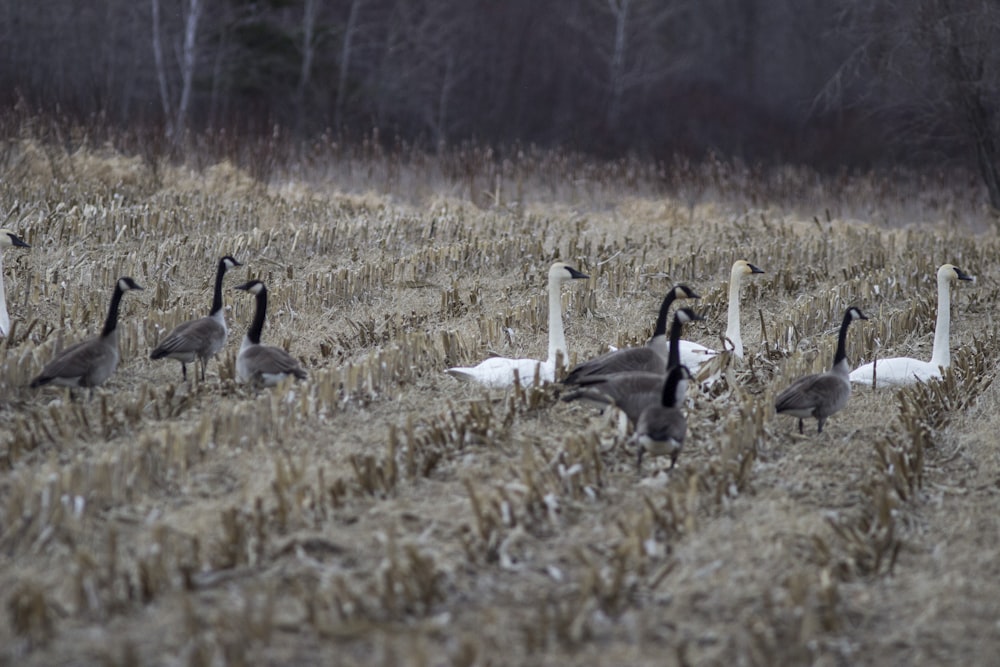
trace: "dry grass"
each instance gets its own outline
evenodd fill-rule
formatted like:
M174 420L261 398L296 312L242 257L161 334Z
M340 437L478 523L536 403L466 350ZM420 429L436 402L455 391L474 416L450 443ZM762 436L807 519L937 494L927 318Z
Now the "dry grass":
M333 183L306 162L265 186L228 162L200 172L134 162L108 151L65 154L30 142L8 157L0 187L0 210L33 247L3 256L14 330L0 350L0 603L0 664L414 664L969 664L989 662L1000 648L1000 550L997 431L997 333L992 318L1000 240L974 212L955 225L964 204L937 189L910 226L892 224L899 210L856 181L813 187L795 210L768 202L781 183L791 199L797 172L754 191L752 172L677 172L676 197L653 196L649 174L604 176L555 158L495 176L487 199L454 163L450 190L419 180L420 167L370 157L372 192ZM743 327L749 359L731 364L712 391L691 392L688 443L677 470L635 474L634 455L610 418L558 401L555 387L493 393L456 382L443 368L478 361L488 352L539 357L546 350L545 268L558 256L593 276L562 294L571 356L580 360L605 348L644 340L664 290L680 281L697 289L707 321L687 336L713 346L724 328L727 269L742 256L768 271L745 282ZM860 389L821 436L798 437L792 420L773 416L772 399L794 376L828 366L842 309L856 303L873 319L851 330L849 355L857 363L875 354L930 357L936 266L951 260L979 278L958 290L953 308L953 369L942 382L893 393ZM27 382L56 349L100 328L113 280L129 274L148 289L125 300L122 323L122 365L93 401L69 402L59 389L28 390ZM203 383L181 384L178 363L148 361L148 352L168 329L207 310L215 263L228 253L246 264L228 277L225 293L233 338ZM230 287L251 277L263 278L272 293L264 340L288 348L311 372L307 382L256 393L233 383L235 350L252 314L253 300ZM823 186L847 198L828 204Z

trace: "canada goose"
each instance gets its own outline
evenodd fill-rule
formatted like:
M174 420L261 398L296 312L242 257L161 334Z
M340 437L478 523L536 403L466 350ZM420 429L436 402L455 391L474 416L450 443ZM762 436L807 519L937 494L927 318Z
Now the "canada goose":
M144 289L129 277L121 277L116 282L105 324L100 335L76 344L63 350L43 368L40 374L30 382L32 388L48 384L52 384L70 387L95 387L106 381L115 371L120 359L117 324L121 300L125 292Z
M807 375L796 380L775 398L775 409L777 414L788 414L799 418L799 432L803 434L803 419L814 416L818 421L818 433L822 432L823 426L828 417L845 407L851 394L851 385L849 381L849 367L846 355L846 338L848 328L851 322L857 319L864 320L868 319L857 307L850 307L845 312L839 332L839 338L831 371Z
M10 320L6 304L5 291L3 279L3 270L2 251L0 254L0 337L6 337L10 331ZM25 242L19 237L12 232L5 229L0 229L0 251L5 247L17 247L30 248L30 245Z
M183 382L187 380L186 373L186 364L200 358L202 368L201 379L204 380L208 359L215 355L227 343L228 331L223 311L222 282L227 269L242 265L236 260L228 255L220 259L217 269L211 310L208 316L182 323L171 331L150 354L150 358L154 360L166 357L176 359L181 362Z
M866 364L850 372L849 380L853 382L869 385L905 385L941 377L941 369L950 366L949 338L950 334L950 308L952 283L957 280L970 281L974 279L956 266L944 263L937 271L938 299L937 316L932 356L929 362L906 357L889 358Z
M493 357L485 360L474 367L455 367L447 369L447 373L461 380L475 382L494 388L511 387L515 382L515 371L521 385L532 383L537 372L540 382L552 382L555 378L555 369L557 356L561 355L563 367L568 363L567 349L562 320L560 290L562 284L571 280L588 279L588 275L582 273L562 262L553 263L548 272L549 340L547 360L543 361L532 359L516 359L501 357Z
M692 375L686 366L681 365L670 368L663 383L660 403L647 406L640 414L637 421L633 438L638 445L637 454L637 469L641 475L642 456L648 451L651 455L658 456L669 455L671 460L670 469L674 468L684 443L687 427L686 417L681 409L685 396L687 384Z
M566 402L580 400L600 406L613 405L625 413L631 423L635 425L644 409L652 405L660 405L662 399L665 376L664 372L632 371L599 376L590 376L582 380L578 389L560 399ZM683 325L688 322L704 319L686 307L675 311L670 337L672 342L680 339ZM668 367L672 369L682 365L678 359L678 347L672 345Z
M239 381L247 383L259 383L266 387L273 387L290 375L300 379L305 379L308 375L301 367L298 361L287 352L279 347L261 345L261 334L266 315L267 301L267 289L260 280L252 280L235 288L256 295L256 304L254 318L243 340L236 361L236 370Z
M587 377L630 371L646 371L662 373L666 371L669 346L667 342L667 321L669 308L676 299L700 299L699 295L685 285L677 285L668 291L661 304L651 339L645 346L612 351L584 362L573 368L562 382L567 385L579 384L581 380Z
M729 296L727 320L727 327L725 336L733 345L732 353L739 358L743 358L744 350L740 326L740 292L741 282L744 276L764 273L764 271L746 260L738 260L732 265L729 287ZM694 370L712 356L718 354L717 351L687 340L680 340L680 359L683 364Z

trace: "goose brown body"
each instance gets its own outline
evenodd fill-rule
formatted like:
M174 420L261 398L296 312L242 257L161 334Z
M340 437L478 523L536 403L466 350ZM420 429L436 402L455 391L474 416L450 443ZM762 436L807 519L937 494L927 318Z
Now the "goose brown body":
M121 300L125 292L144 289L131 278L123 277L117 281L113 292L107 317L101 334L66 348L56 355L31 382L30 386L35 387L50 384L72 387L95 387L104 383L116 370L120 359L117 325Z
M667 325L669 309L676 299L697 299L701 297L685 285L677 285L668 292L662 301L654 327L653 336L645 346L612 351L582 363L573 368L562 382L567 385L578 384L586 384L587 378L631 371L644 371L665 374L668 360Z
M826 420L846 406L851 394L851 384L849 380L849 367L846 355L846 339L848 328L852 321L869 319L857 308L851 307L846 310L839 332L837 347L832 368L827 372L808 375L799 378L777 396L775 400L775 409L777 414L787 414L798 418L799 432L803 433L803 420L807 418L817 418L817 432L821 433Z
M281 348L261 344L261 335L266 315L267 301L267 289L260 280L252 280L235 288L255 295L256 301L254 318L243 340L236 361L237 378L242 382L270 387L274 386L289 377L305 379L307 374L296 359Z
M182 378L186 380L186 364L200 359L202 369L200 378L204 379L208 360L223 348L228 338L228 331L223 310L222 284L226 270L242 265L232 257L227 255L219 260L214 286L212 306L208 316L185 322L173 329L157 346L150 354L151 359L171 358L180 361L182 369Z

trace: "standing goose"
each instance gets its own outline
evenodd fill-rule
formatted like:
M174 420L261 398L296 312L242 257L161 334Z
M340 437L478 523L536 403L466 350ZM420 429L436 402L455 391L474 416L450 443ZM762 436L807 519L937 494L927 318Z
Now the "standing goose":
M889 358L866 364L851 372L849 378L851 382L869 385L906 385L941 377L941 369L950 366L949 338L950 334L950 308L952 283L957 280L970 281L974 279L956 266L944 263L937 271L938 299L937 316L932 356L929 362L906 357Z
M454 367L446 370L450 375L464 381L476 382L494 388L502 388L514 386L516 376L522 385L532 383L536 374L541 382L551 382L555 380L556 360L561 354L563 367L567 363L568 357L562 319L560 291L561 285L571 280L588 279L588 275L582 273L562 262L555 262L550 268L548 274L549 338L548 356L545 361L499 357L489 358L474 367Z
M814 416L818 422L818 433L822 432L823 426L828 417L845 407L851 394L851 385L849 379L849 367L846 355L846 338L849 325L852 321L869 319L857 308L852 306L846 310L839 332L838 342L832 368L827 372L809 375L799 378L775 398L775 409L777 414L788 414L798 418L799 433L803 433L803 419Z
M743 358L744 352L740 324L740 289L742 280L744 276L764 273L764 271L748 261L744 260L738 260L732 265L729 287L729 295L727 321L727 327L725 336L733 345L732 353L739 358ZM713 356L719 353L716 351L691 341L680 340L680 357L681 363L694 370Z
M670 455L672 470L675 466L683 445L687 429L686 417L681 409L685 396L687 384L692 375L685 365L671 367L663 384L660 403L647 406L640 414L637 421L633 438L638 445L637 454L637 468L640 474L643 456L647 452L655 456Z
M579 400L601 406L613 405L622 411L633 425L637 424L640 416L647 407L660 404L662 400L665 376L662 372L633 371L600 376L591 376L583 380L577 390L563 397L564 402ZM679 347L672 344L680 339L683 325L688 322L704 319L686 307L675 311L670 337L671 341L668 369L672 369L682 365L679 360Z
M106 381L115 371L120 359L117 324L121 301L125 292L144 289L128 277L121 277L116 282L105 324L100 335L76 344L62 351L42 369L41 373L31 381L30 386L37 387L48 384L72 387L95 387Z
M656 320L652 338L645 346L612 351L580 364L570 371L563 383L568 385L579 384L587 377L599 376L628 371L646 371L662 373L666 370L668 361L667 322L669 308L676 299L700 299L699 295L685 285L677 285L668 292L663 300Z
M261 384L266 387L273 387L289 376L293 376L299 379L304 379L308 376L295 358L281 348L261 344L261 335L266 315L267 301L267 289L260 280L252 280L244 284L237 286L236 289L248 292L256 296L256 304L254 318L243 340L236 361L236 370L238 379L245 383Z
M211 309L208 316L185 322L176 327L150 354L150 359L172 358L180 361L182 368L182 379L186 381L186 364L201 359L201 379L204 380L208 360L222 349L228 339L228 331L223 311L222 282L227 270L241 265L237 260L227 255L220 259L217 270Z
M3 279L3 272L2 249L6 247L17 247L30 248L30 245L25 242L19 237L12 232L5 229L0 229L0 337L6 337L10 331L10 320L7 308L5 294L5 289Z

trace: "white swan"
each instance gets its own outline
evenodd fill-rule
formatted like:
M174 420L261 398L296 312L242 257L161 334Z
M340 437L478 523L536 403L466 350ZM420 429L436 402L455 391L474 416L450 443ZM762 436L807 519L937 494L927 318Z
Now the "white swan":
M849 377L851 382L877 386L882 385L897 386L911 384L941 377L941 369L950 366L950 353L949 349L951 286L955 280L970 281L974 279L953 264L944 264L937 270L938 299L937 316L932 356L927 362L912 358L901 357L878 360L864 365L851 372Z
M10 320L7 308L5 294L5 289L3 279L3 272L2 251L0 254L0 337L6 337L10 331ZM5 229L0 229L0 251L5 247L21 247L30 248L30 245L25 242L12 232Z
M739 358L743 357L744 352L740 326L740 290L742 278L748 275L765 273L763 270L745 260L738 260L732 265L729 287L729 296L726 337L733 345L732 353ZM688 367L693 371L719 352L688 340L681 340L679 344L681 364Z
M561 355L564 368L568 361L567 347L564 333L561 308L560 287L563 283L576 279L588 279L588 276L561 262L555 262L548 271L549 338L548 356L545 362L533 359L515 359L500 357L489 358L474 367L455 367L447 369L447 373L461 380L480 383L489 387L500 388L513 386L515 382L515 372L522 386L532 384L537 372L540 382L552 382L555 378L555 367L557 355Z

